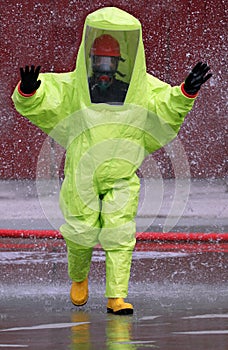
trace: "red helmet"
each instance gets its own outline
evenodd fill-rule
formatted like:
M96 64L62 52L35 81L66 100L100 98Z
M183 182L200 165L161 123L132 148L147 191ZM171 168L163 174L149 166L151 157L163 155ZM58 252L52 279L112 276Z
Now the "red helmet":
M91 50L90 54L93 55L99 56L103 56L120 57L120 49L118 41L112 37L113 36L106 34L104 34L94 40Z

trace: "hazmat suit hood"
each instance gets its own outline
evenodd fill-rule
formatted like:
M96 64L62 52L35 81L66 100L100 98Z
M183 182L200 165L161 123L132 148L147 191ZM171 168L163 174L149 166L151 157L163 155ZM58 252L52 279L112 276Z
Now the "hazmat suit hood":
M67 73L40 73L41 85L34 95L28 98L21 95L16 87L12 97L17 111L28 119L75 156L75 147L79 153L87 142L89 147L105 140L130 140L141 147L139 151L134 153L134 158L129 160L133 165L131 175L141 164L146 155L160 148L175 138L183 122L186 115L192 108L195 99L186 97L181 91L180 86L171 86L146 72L146 67L141 24L135 17L120 9L113 7L106 7L89 14L86 18L83 30L82 38L77 57L75 70ZM124 101L119 105L113 105L106 103L91 103L89 80L92 74L90 53L94 40L104 34L110 35L119 42L121 59L118 68L122 75L116 77L128 86ZM126 154L125 147L118 145L118 151L122 154ZM110 141L110 156L114 157L113 148Z
M128 92L125 99L124 104L134 103L136 105L146 105L146 95L145 90L147 85L146 80L146 69L144 49L143 45L141 24L135 17L120 9L113 7L107 7L98 10L88 15L85 21L82 39L77 58L76 67L74 73L76 82L80 85L78 92L80 95L79 100L84 102L87 107L91 105L88 83L88 79L92 74L91 70L90 53L91 48L95 39L104 34L110 35L117 40L120 46L121 59L117 70L121 72L121 77L117 75L117 78L129 84Z

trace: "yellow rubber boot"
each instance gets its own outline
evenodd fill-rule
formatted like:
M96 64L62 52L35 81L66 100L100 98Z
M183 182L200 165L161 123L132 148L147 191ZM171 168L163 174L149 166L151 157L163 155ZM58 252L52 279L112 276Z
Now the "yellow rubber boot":
M123 298L108 298L107 308L107 312L119 315L126 315L133 314L133 306L129 303L125 303Z
M72 302L75 306L82 306L86 304L88 299L88 276L84 281L80 282L74 282L73 280L70 293L70 297Z

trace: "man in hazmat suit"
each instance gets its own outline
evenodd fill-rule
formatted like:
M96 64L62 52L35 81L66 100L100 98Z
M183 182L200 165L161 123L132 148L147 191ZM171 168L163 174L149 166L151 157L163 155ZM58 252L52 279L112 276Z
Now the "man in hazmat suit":
M27 118L66 149L65 176L60 193L60 205L65 221L60 230L66 242L68 253L68 273L73 282L70 293L71 301L78 306L84 305L88 298L88 279L93 247L99 242L106 253L106 283L107 311L116 314L133 314L133 306L123 300L127 297L132 254L135 244L135 218L137 210L139 191L139 181L136 172L145 157L175 138L186 115L191 109L201 86L212 75L207 73L210 68L206 64L199 62L181 85L172 87L147 73L146 69L141 24L137 19L124 11L114 7L106 7L98 10L88 15L85 22L82 40L79 50L75 70L68 73L44 73L39 75L40 67L28 66L21 70L21 79L12 96L17 111Z

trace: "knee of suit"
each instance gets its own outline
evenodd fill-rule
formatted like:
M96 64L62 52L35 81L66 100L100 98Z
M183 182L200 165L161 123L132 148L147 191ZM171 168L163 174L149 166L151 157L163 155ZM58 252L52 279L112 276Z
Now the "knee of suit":
M98 237L100 243L103 249L107 251L117 250L121 250L125 251L129 250L133 250L135 245L136 240L135 236L136 228L135 222L129 222L127 223L118 227L109 228L103 227Z

